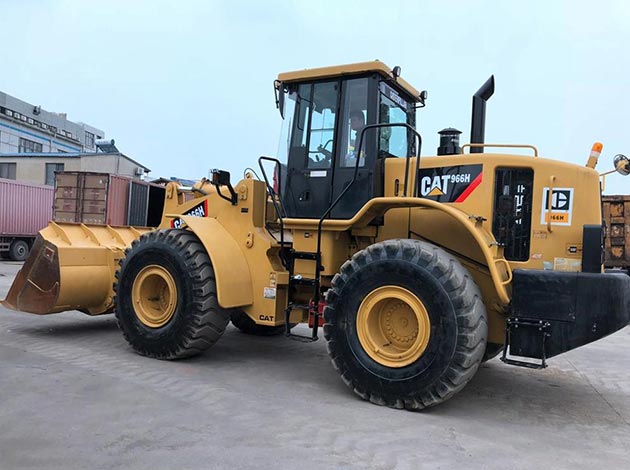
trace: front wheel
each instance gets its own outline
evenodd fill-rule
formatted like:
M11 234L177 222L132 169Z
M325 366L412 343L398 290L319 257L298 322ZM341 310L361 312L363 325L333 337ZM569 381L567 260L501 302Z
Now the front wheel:
M467 270L452 256L432 244L415 240L390 240L372 245L356 254L342 266L327 294L324 330L332 363L346 384L359 396L374 403L391 407L418 410L443 402L461 390L473 377L484 355L487 335L486 310L481 299L481 293Z
M194 233L184 230L159 230L144 235L134 242L127 252L117 276L115 304L116 318L125 338L135 351L143 355L161 359L173 359L196 355L213 345L223 333L229 320L229 313L218 305L214 272L209 258L203 246Z

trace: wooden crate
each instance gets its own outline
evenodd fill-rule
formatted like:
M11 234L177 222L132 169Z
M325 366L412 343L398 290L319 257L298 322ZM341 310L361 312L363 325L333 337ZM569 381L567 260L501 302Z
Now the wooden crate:
M616 195L614 196L603 196L603 217L606 227L605 250L605 266L608 268L630 268L630 195Z

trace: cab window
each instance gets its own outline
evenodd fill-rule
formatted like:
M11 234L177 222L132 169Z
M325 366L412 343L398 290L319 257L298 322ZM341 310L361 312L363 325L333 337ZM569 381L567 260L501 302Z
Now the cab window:
M367 122L368 106L368 78L347 80L346 89L344 101L340 145L340 167L354 167L356 163L356 159L359 152L358 147L362 129L364 128ZM367 131L363 137L359 167L365 167L365 156L367 145Z
M339 83L335 82L325 82L302 86L299 88L310 88L310 90L304 90L304 94L300 93L300 102L303 118L303 122L301 127L302 135L301 145L308 149L307 168L321 168L326 169L332 167L332 157L334 153L334 136L338 105Z
M379 86L379 121L381 124L388 123L397 123L408 124L413 127L415 126L415 110L412 104L405 99L386 83L381 82ZM410 132L405 127L392 127L379 130L379 157L405 157L415 155L415 140Z

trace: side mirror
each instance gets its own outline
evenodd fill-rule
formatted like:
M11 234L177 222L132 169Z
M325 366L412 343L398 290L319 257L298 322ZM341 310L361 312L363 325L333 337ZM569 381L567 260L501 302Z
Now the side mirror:
M419 96L419 102L420 104L421 105L417 106L421 108L426 106L426 101L428 96L428 92L426 90L422 90Z
M276 105L280 113L282 119L284 119L285 101L285 95L284 86L283 82L276 80L274 83L274 89L275 95Z
M624 155L619 154L614 157L614 166L616 171L620 174L624 176L630 175L630 159Z

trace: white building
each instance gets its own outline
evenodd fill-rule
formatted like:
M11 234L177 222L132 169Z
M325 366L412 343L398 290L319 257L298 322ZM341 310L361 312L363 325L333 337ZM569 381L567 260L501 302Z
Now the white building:
M0 91L0 178L15 179L40 184L54 184L54 171L86 171L110 173L137 178L141 178L149 172L148 168L120 152L113 145L102 147L98 153L96 141L105 138L105 131L83 123L68 120L66 114L49 112Z
M101 139L105 137L104 131L81 122L75 122L68 120L66 114L49 112L0 91L0 153L84 152L95 151L95 140Z

